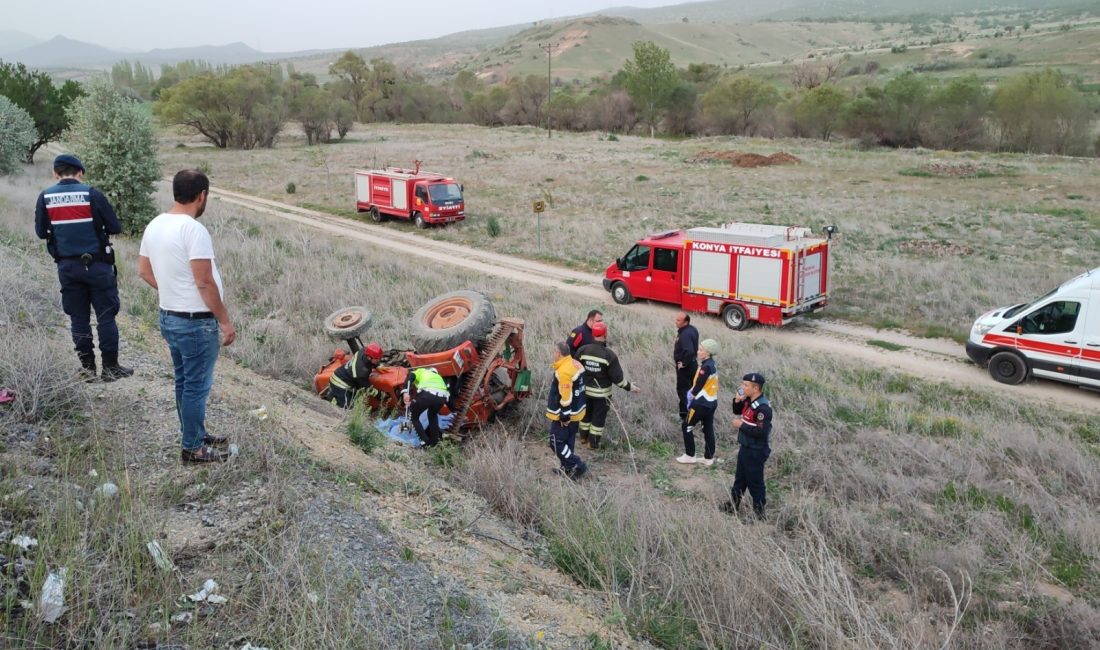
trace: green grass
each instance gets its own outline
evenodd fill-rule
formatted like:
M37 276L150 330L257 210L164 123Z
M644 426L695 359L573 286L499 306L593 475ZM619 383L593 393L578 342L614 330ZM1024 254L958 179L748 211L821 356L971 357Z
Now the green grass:
M905 350L908 346L887 341L875 339L867 340L867 344L885 349L891 351L898 351Z

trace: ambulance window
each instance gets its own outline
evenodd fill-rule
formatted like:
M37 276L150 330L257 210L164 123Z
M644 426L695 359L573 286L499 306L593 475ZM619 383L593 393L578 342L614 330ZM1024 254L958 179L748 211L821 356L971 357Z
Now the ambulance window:
M653 266L654 270L673 272L677 272L677 249L657 248L653 250Z
M1068 333L1074 331L1080 310L1080 303L1067 301L1056 301L1044 306L1024 317L1021 321L1022 331L1027 334L1038 334L1047 335Z
M627 271L635 271L649 269L650 248L647 246L635 245L626 255L623 260L622 270Z

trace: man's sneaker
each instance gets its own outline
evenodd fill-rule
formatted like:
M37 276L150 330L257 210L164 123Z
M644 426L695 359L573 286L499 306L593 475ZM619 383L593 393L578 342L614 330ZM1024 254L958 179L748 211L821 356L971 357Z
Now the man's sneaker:
M134 370L120 365L116 365L114 366L105 366L102 371L102 381L106 383L112 382L118 379L129 377L134 374Z
M697 459L696 463L697 462L705 466L712 466L716 460L712 458L710 459L705 458Z
M694 464L698 462L698 459L694 456L688 456L687 454L683 454L675 459L676 462L683 464Z
M185 463L204 463L223 462L227 461L229 456L223 452L209 446L205 445L193 450L189 450L185 449L181 450L181 460Z

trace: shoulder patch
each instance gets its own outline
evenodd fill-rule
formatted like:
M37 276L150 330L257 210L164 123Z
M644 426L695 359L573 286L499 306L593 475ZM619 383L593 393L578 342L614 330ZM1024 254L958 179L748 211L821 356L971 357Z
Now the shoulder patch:
M761 412L757 413L756 420L762 422L765 418L765 414Z

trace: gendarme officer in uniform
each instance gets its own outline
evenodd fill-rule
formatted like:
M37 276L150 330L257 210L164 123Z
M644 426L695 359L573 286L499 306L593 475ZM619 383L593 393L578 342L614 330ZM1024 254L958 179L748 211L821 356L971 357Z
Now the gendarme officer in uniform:
M47 249L57 264L63 310L70 318L72 340L82 366L82 375L88 380L95 380L97 369L91 325L91 313L94 308L101 357L103 381L111 381L132 375L134 370L119 365L119 334L115 319L120 307L114 255L109 236L121 233L121 226L112 206L101 192L82 182L85 170L80 160L73 155L63 154L54 158L53 175L57 182L39 195L35 210L35 228L38 238L47 240Z
M740 388L733 400L733 412L740 414L733 419L733 427L738 430L739 449L734 483L731 489L731 501L723 504L723 510L732 514L738 511L744 492L748 490L752 498L754 514L761 519L765 517L766 495L764 476L764 466L770 454L770 437L773 413L770 403L762 393L765 377L759 373L753 372L744 375Z

